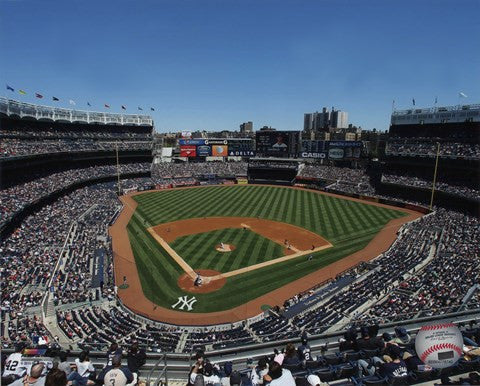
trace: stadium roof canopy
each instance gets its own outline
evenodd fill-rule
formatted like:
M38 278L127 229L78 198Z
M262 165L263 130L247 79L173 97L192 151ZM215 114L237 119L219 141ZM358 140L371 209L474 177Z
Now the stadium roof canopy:
M11 117L17 117L23 119L32 119L45 121L77 123L96 124L126 125L149 126L153 126L153 120L151 116L134 114L124 114L100 112L78 110L45 106L21 102L3 97L0 97L0 115L5 115Z

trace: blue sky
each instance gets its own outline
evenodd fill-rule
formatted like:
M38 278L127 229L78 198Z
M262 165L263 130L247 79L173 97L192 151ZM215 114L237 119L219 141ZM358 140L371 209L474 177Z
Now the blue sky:
M387 129L393 98L398 109L410 107L414 96L417 106L431 106L438 95L439 105L457 104L459 90L469 95L465 102L480 103L480 51L477 43L480 39L479 0L390 1L300 0L176 0L169 1L125 0L76 1L0 0L0 82L28 91L26 97L16 94L14 98L35 103L34 92L45 94L44 104L52 104L51 95L61 98L60 106L68 107L68 99L74 99L81 110L89 100L96 110L103 110L103 103L111 104L111 112L119 112L124 103L133 114L138 106L155 107L153 115L158 131L204 129L208 130L237 129L241 122L252 120L256 129L266 124L281 129L303 129L303 114L326 106L348 111L350 122L366 128ZM2 95L14 96L2 84Z

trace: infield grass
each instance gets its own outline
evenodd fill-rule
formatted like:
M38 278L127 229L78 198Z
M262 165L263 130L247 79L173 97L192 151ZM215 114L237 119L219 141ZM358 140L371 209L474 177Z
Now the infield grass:
M209 269L224 273L280 257L284 255L282 246L249 230L234 228L226 228L226 229L207 232L180 237L169 245L194 269ZM217 252L214 247L221 242L234 245L236 249L230 252Z
M239 185L233 186L219 186L151 192L135 196L138 206L127 228L144 293L152 302L169 309L179 297L187 294L177 286L177 279L184 272L147 231L146 227L177 220L202 217L256 217L289 223L309 230L320 235L332 243L333 247L316 253L313 260L308 262L301 257L228 278L225 286L218 291L206 294L195 294L197 301L192 312L212 312L233 308L341 259L365 247L374 236L391 220L406 215L402 211L370 205L309 191L280 187ZM216 253L213 246L225 240L211 238L212 247L205 247L205 254L197 255L193 248L191 255L174 247L185 260L201 258L213 259ZM201 234L186 236L191 238L188 243L193 243ZM234 264L252 265L249 262L239 261ZM218 271L226 271L226 263ZM253 244L252 249L260 244Z

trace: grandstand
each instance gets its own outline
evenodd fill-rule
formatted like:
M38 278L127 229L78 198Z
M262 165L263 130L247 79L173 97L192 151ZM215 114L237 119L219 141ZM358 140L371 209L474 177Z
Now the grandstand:
M412 384L480 369L479 355L467 351L480 345L480 261L479 178L478 105L394 113L385 158L370 168L345 168L282 158L251 158L253 151L239 139L233 154L216 150L215 160L198 159L178 162L152 162L153 120L149 116L99 113L38 106L0 98L1 166L3 177L0 189L1 206L2 318L1 322L2 348L9 354L19 342L44 351L26 352L23 360L31 364L37 357L56 358L60 349L71 349L68 359L71 363L81 350L88 350L95 368L104 367L108 347L117 342L125 351L136 341L148 355L139 375L144 379L187 379L195 351L202 349L213 363L219 364L218 374L226 378L222 365L229 360L244 379L252 377L251 360L274 357L274 351L307 338L311 357L285 364L300 384L315 373L321 381L333 384ZM118 198L118 178L123 193L154 189L169 193L195 186L241 184L247 178L250 183L293 185L337 193L336 199L350 197L418 212L418 219L403 224L385 251L324 280L312 282L309 288L261 310L253 317L228 323L201 325L165 323L134 312L123 304L118 294L132 279L115 276L115 261L108 227L116 222L123 205ZM403 377L394 377L362 367L363 360L370 364L373 357L391 353L382 349L405 338L401 349L417 359L413 343L418 327L434 321L459 323L468 349L457 364L443 371L421 368L414 359L407 360L408 370ZM355 205L353 201L338 207L323 197L327 209L338 210L339 217L330 220L339 227L351 228L348 207ZM433 207L428 210L437 142L440 142L438 184ZM187 150L180 145L162 153L170 161L175 153ZM362 209L363 216L370 220L387 214ZM364 342L372 337L382 346L372 348ZM298 197L313 205L308 195ZM195 202L198 207L207 206L205 202ZM302 210L301 217L311 221ZM240 159L228 161L230 155ZM195 146L210 146L204 142Z

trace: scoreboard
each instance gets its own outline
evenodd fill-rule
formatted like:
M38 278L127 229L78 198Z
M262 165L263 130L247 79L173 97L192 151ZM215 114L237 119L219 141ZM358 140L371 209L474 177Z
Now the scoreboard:
M223 139L209 138L205 139L201 138L195 139L179 139L178 142L181 157L198 158L203 158L212 156L217 157L226 157L230 156L241 157L253 157L256 153L253 144L253 140L250 138L229 138Z
M267 131L256 131L256 148L257 152L264 156L287 157L295 157L299 151L300 139L300 131L282 131L271 130Z

